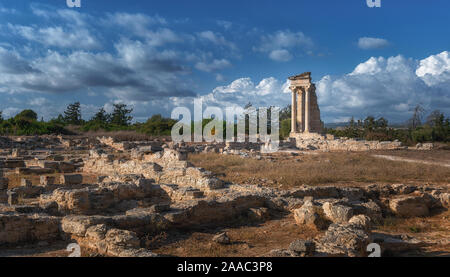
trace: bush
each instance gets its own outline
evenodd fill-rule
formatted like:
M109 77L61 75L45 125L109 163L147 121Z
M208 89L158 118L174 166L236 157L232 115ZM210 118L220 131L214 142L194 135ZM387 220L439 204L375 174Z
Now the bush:
M154 115L149 119L148 119L146 123L142 124L139 128L139 132L150 135L159 135L157 136L166 135L170 135L171 133L172 128L175 124L178 121L171 119L167 118L163 118L161 115L157 114L158 115Z
M24 110L15 116L15 119L18 120L22 119L25 120L37 120L37 113L32 110L27 109L29 110Z
M27 135L33 135L56 134L67 134L67 132L62 125L57 124L49 122L39 122L35 120L30 120L21 118L17 119L13 118L0 123L0 134L7 135L20 135L18 136Z
M291 129L291 119L285 119L280 122L280 137L281 139L285 139L289 137Z
M59 123L54 121L46 122L40 121L42 122L37 121L37 113L31 110L24 110L18 114L14 117L9 119L0 121L0 134L5 135L33 135L56 134L68 134L67 130L65 130L63 125Z
M413 142L418 143L433 141L433 129L427 126L428 127L422 128L424 127L420 127L413 131L412 132L411 134Z

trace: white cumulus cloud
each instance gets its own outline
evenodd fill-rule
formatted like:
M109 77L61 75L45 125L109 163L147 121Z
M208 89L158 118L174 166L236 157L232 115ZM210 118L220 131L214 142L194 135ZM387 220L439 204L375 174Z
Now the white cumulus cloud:
M253 50L259 52L268 53L269 58L273 60L283 62L288 61L292 59L292 54L288 51L291 49L300 49L307 52L314 46L313 40L305 35L303 32L293 32L289 30L281 31L281 30L274 33L262 36L260 44L257 46L253 47Z
M231 66L231 64L228 60L224 59L214 59L211 63L203 62L199 62L194 66L199 70L207 72L211 72L219 70L224 69Z
M269 56L272 60L282 62L286 62L291 60L292 58L292 56L290 52L284 49L279 49L281 50L273 50L270 54Z
M420 77L429 85L438 85L441 83L450 82L450 52L445 51L439 54L433 55L420 61L420 66L416 69L416 74Z
M8 24L9 29L28 40L38 42L46 46L53 46L63 48L86 49L91 49L98 48L100 45L99 41L93 36L89 30L81 28L72 28L68 29L60 26L39 28L35 27Z
M359 48L367 50L370 49L378 49L386 47L389 45L389 41L385 39L380 38L366 37L361 37L363 38L359 38L358 45Z
M323 118L328 122L338 121L339 118L349 118L353 116L360 118L370 115L377 116L382 116L396 122L406 121L411 115L412 108L418 104L424 105L428 112L435 109L439 109L443 112L450 113L450 93L449 88L450 80L449 75L450 71L445 60L446 52L435 56L431 56L421 61L406 58L401 55L387 58L379 57L373 57L357 66L351 73L340 76L324 76L317 84L317 90ZM447 84L444 89L443 84Z

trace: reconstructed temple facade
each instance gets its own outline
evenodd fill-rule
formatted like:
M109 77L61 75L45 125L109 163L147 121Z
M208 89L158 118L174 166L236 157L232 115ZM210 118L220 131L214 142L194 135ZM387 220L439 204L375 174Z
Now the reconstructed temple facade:
M291 84L290 88L292 92L291 121L291 137L296 137L300 135L322 134L323 124L320 117L320 110L318 105L315 84L311 83L311 72L306 72L299 75L289 77Z

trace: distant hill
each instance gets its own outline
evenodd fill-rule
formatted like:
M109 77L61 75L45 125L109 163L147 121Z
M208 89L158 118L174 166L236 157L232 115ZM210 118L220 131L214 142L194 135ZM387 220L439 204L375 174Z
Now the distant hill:
M344 127L348 126L349 123L347 122L340 122L336 123L325 123L325 128L336 129L334 128L340 127Z

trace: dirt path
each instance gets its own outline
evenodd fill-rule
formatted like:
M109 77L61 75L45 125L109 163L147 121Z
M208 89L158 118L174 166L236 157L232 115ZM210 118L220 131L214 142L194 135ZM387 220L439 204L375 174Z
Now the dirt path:
M435 165L439 166L450 167L450 163L442 162L433 162L421 160L411 159L404 158L395 156L385 155L371 155L374 157L388 160L395 161L405 162L414 163L420 163L430 165Z

